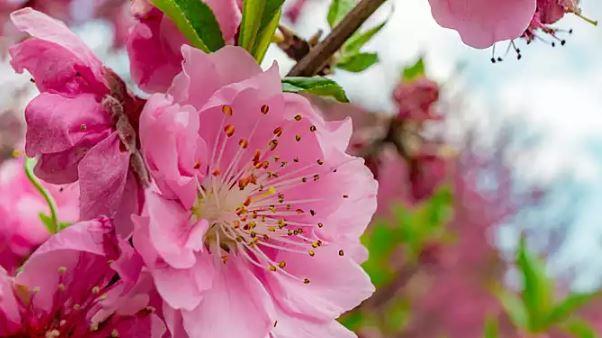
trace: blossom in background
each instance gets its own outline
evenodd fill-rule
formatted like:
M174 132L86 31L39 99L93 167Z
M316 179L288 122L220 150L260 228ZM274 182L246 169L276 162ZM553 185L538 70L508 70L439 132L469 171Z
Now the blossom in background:
M128 40L127 47L130 58L130 67L132 79L138 84L141 89L147 92L165 92L171 84L173 77L181 71L182 57L180 51L181 46L187 41L172 21L156 8L147 0L134 0L132 4L132 14L136 17L138 22L133 26ZM212 9L221 28L225 43L233 44L242 16L237 0L203 0Z
M40 213L49 214L48 205L41 195L27 178L25 174L23 161L19 159L12 159L4 162L0 167L0 265L9 272L14 271L24 260L34 250L51 235L40 217ZM59 187L54 185L44 184L46 188L55 200L58 208L58 216L60 221L70 223L77 221L79 214L79 196L77 186L73 184Z
M129 232L129 215L139 210L138 182L130 169L130 150L121 141L113 125L122 118L136 124L142 102L128 93L122 81L110 70L104 67L88 47L62 23L30 8L26 8L12 13L12 20L19 30L29 33L32 37L10 48L11 63L17 72L29 71L41 93L28 104L25 111L27 126L25 150L29 157L40 156L35 169L36 175L47 182L55 184L65 184L79 181L81 192L81 219L89 219L101 215L115 216L121 233Z
M527 28L535 12L536 6L536 0L506 0L502 1L496 0L429 0L434 18L441 26L457 30L465 44L478 48L487 48L499 41L514 39L520 37Z
M398 112L398 118L402 119L406 119L418 122L440 118L434 111L434 107L439 99L439 85L435 82L423 76L411 81L403 81L395 88L393 96L397 106Z
M184 45L182 51L184 60L182 72L176 76L169 93L152 95L143 111L140 125L142 150L158 189L147 192L145 212L136 221L134 245L143 257L165 302L181 316L181 324L189 336L274 337L348 337L355 336L335 321L338 316L356 306L373 292L373 288L368 277L359 265L367 255L358 240L376 209L376 183L361 159L345 154L351 131L351 122L324 122L305 98L294 94L282 94L277 66L263 73L250 54L240 48L227 46L210 55Z
M153 292L152 284L144 283L144 276L141 272L141 261L127 244L118 241L111 223L106 217L76 224L52 237L33 253L14 278L0 267L0 335L14 337L161 337L166 329L162 321L152 306ZM119 272L120 280L114 281Z

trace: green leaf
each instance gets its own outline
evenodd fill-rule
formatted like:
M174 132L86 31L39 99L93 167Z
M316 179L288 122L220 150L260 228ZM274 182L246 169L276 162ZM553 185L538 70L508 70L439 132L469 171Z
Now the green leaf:
M225 43L223 37L219 24L213 12L209 6L203 2L198 0L152 0L153 4L169 17L175 24L192 45L207 52L215 51L223 47Z
M356 4L356 0L333 0L330 6L328 11L327 20L331 28L337 25L353 8Z
M483 338L498 338L500 337L499 332L499 325L498 320L492 317L488 317L486 320L484 330Z
M41 221L50 233L54 233L56 230L54 223L51 216L49 216L42 212L41 211L38 215Z
M599 338L600 336L596 333L596 329L591 326L590 324L583 320L577 319L571 321L564 325L563 324L563 329L569 333L570 333L576 338Z
M243 5L243 16L240 29L239 38L239 44L253 55L258 62L261 62L268 48L275 31L279 23L281 15L281 10L284 0L244 0Z
M351 72L361 72L367 69L378 62L379 58L377 53L358 53L351 55L347 55L340 59L336 65L339 68Z
M565 320L571 316L574 312L600 294L596 292L597 293L575 293L568 296L561 302L557 304L547 317L547 324L552 325L557 324Z
M527 310L523 301L518 297L514 294L503 289L499 290L495 293L506 313L516 327L526 329L529 324L529 317Z
M354 54L358 53L363 46L367 43L386 25L387 21L386 21L366 31L357 33L355 34L348 40L345 43L341 48L342 54Z
M529 314L530 324L530 329L535 330L539 330L544 328L546 324L546 319L552 309L554 298L553 300L554 285L552 279L546 275L544 262L528 251L526 241L523 237L520 242L517 258L517 264L522 274L523 280L523 286L522 295L525 306Z
M282 80L283 91L297 93L307 93L322 96L332 97L341 102L349 102L344 90L341 86L334 81L327 78L317 76L315 77L287 77Z
M425 75L425 66L423 58L419 58L415 64L411 66L404 68L404 69L402 73L402 79L405 81L411 81L415 79Z

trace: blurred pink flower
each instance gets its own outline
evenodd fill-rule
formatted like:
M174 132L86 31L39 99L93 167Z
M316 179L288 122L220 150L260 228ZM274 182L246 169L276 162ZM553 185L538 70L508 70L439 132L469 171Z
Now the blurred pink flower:
M444 181L447 177L447 165L448 160L436 154L425 153L421 153L412 157L410 161L409 179L411 186L412 197L416 201L420 201L430 197L435 191Z
M458 31L464 43L476 48L487 48L499 41L514 39L520 37L529 25L531 19L535 12L537 0L429 0L434 18L441 26L453 29Z
M435 104L439 99L439 87L437 83L425 77L422 77L409 82L401 82L396 88L394 92L394 99L398 108L398 118L421 122L427 120L440 118L433 110Z
M376 209L376 183L361 159L345 154L351 131L350 121L325 123L305 98L294 94L282 94L277 65L264 73L249 54L241 48L227 46L210 55L185 45L182 49L184 59L183 70L175 79L168 94L155 94L149 100L141 116L141 145L151 173L159 189L147 192L146 207L142 217L137 218L133 244L142 255L165 302L180 313L183 327L189 336L270 337L351 337L355 336L335 321L338 316L356 306L374 291L369 279L359 265L367 256L358 240Z
M133 80L146 92L165 92L171 84L173 77L181 71L182 56L179 49L186 41L185 37L181 34L175 24L160 11L151 5L148 0L135 0L132 4L132 11L138 20L131 30L127 45L128 52L130 57L130 68ZM233 43L241 20L241 13L237 0L202 0L213 10L217 20L221 27L225 43Z
M14 271L23 261L27 256L49 237L49 233L39 216L40 212L49 215L49 209L44 199L27 178L24 171L24 165L23 160L14 159L5 161L0 167L0 265L10 272ZM60 222L72 223L78 220L79 208L79 196L77 186L72 184L60 187L48 184L44 185L54 198L58 208Z
M80 205L82 219L89 219L101 215L115 216L121 234L129 231L129 214L138 211L138 182L129 170L130 155L121 142L113 126L118 117L113 115L120 110L135 126L142 102L127 92L123 83L112 71L104 67L88 47L62 23L30 8L25 8L11 14L14 23L19 30L29 33L33 37L10 48L11 63L17 72L29 71L41 93L28 104L25 113L27 129L25 150L29 157L40 156L35 169L36 175L45 181L56 184L65 184L79 180L82 200Z
M149 308L152 290L127 277L140 278L141 263L127 243L118 241L110 221L104 217L96 220L75 224L52 237L33 253L16 276L12 278L0 267L0 335L15 337L58 337L62 336L77 337L161 337L165 329L160 318ZM118 270L122 279L114 282Z

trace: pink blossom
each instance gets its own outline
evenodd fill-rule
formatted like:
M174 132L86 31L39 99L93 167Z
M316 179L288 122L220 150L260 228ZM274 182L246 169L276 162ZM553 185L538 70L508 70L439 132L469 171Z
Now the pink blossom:
M439 118L433 110L434 105L439 99L439 87L437 83L425 77L420 78L409 82L403 82L398 85L394 92L394 98L398 107L398 117L402 119L407 119L414 120L419 122Z
M15 277L10 277L4 270L0 269L0 335L19 337L58 337L62 336L77 337L161 337L165 329L159 316L149 307L152 294L152 287L145 287L144 279L140 272L141 262L127 243L118 241L110 221L104 217L96 220L76 224L52 237L33 253ZM122 278L115 281L118 272ZM137 278L132 280L127 277Z
M13 159L5 162L0 166L0 265L10 272L14 271L23 261L27 256L49 237L49 233L39 216L40 212L49 215L49 210L46 202L30 181L26 177L22 160ZM77 186L72 184L62 187L45 184L46 189L51 193L58 207L59 219L62 222L72 223L78 220L79 212L79 206L78 201L79 195Z
M130 95L121 80L110 70L104 67L88 47L62 23L30 8L15 11L11 16L16 28L29 34L33 37L10 48L11 63L18 72L29 71L41 93L28 104L25 113L27 129L25 150L29 157L40 156L34 172L42 179L53 184L65 184L79 180L81 191L81 215L84 220L101 215L115 216L121 232L128 232L129 215L138 210L138 182L129 170L130 154L120 141L118 134L112 127L119 111L124 113L132 124L136 125L141 104L140 100Z
M536 5L536 0L506 0L502 1L496 0L429 0L434 18L441 26L453 29L458 31L464 43L476 48L488 48L496 42L520 37L529 25L531 19L535 13Z
M560 30L552 26L554 24L564 17L565 14L569 13L573 13L585 20L592 23L595 21L588 19L581 14L582 11L577 0L537 0L537 8L528 28L524 32L523 36L527 41L529 43L533 41L542 33L549 36L553 39L551 43L553 47L557 41L563 45L565 44L565 40L559 38L558 33Z
M327 123L316 113L306 99L294 94L282 94L277 66L263 73L250 55L241 48L227 46L209 55L185 45L182 50L184 60L182 72L176 76L168 94L153 94L141 115L141 143L143 152L158 189L147 192L146 206L142 217L137 217L133 243L143 257L166 304L181 316L181 325L189 336L272 337L353 337L351 333L335 321L338 316L356 306L374 291L369 279L358 263L365 259L365 252L358 240L375 211L377 185L363 161L344 153L352 130L350 120Z
M127 47L130 58L130 68L133 80L146 92L165 92L170 85L174 76L180 72L182 57L179 49L187 41L172 21L156 8L151 5L148 0L134 0L132 6L132 12L138 18L138 23L133 26L128 40ZM226 43L233 43L241 20L241 13L237 0L203 0L213 11L222 30L223 37Z

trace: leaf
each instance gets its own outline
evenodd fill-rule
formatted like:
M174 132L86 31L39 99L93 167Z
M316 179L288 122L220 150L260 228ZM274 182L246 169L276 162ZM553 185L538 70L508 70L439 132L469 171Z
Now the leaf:
M348 40L345 43L341 48L342 54L354 54L358 53L363 46L367 43L385 26L388 20L366 31L357 33L355 34Z
M361 72L367 69L378 62L379 58L377 53L356 53L358 54L349 55L342 58L339 61L336 65L336 67L350 72Z
M281 15L281 10L284 0L244 0L243 5L243 16L240 29L239 38L239 44L253 55L258 62L261 62L268 48L275 31L279 23Z
M558 323L563 321L570 317L574 312L600 294L596 292L597 293L575 293L568 296L561 302L555 306L548 316L546 321L548 325L558 324Z
M327 16L327 20L331 28L335 26L352 10L356 3L356 0L333 0L329 8Z
M526 329L528 326L529 320L528 313L523 300L514 294L502 289L497 291L495 293L506 313L516 327Z
M523 286L522 295L525 306L529 314L530 322L530 329L537 330L544 328L546 320L552 308L553 302L553 292L554 288L553 281L547 276L544 263L539 259L528 251L525 238L521 238L517 258L517 264L522 274L523 280Z
M219 24L213 12L209 6L203 2L198 0L152 0L153 4L157 7L172 20L183 34L190 42L194 46L207 52L215 51L223 47L225 43L223 37Z
M50 233L54 233L56 231L56 227L51 216L49 216L42 212L41 211L38 215L41 221Z
M425 75L425 66L423 58L421 56L414 65L404 68L402 75L402 79L405 81L410 81L415 80L415 79Z
M488 317L486 320L484 330L483 338L498 338L500 337L499 332L499 325L498 320L492 317Z
M327 78L317 76L315 77L287 77L282 80L283 91L297 93L307 93L322 96L332 97L341 102L349 102L344 90L339 84L332 80Z
M568 332L572 334L576 338L599 338L600 336L596 333L596 329L591 326L590 324L583 320L575 319L564 325L563 324L563 329Z

